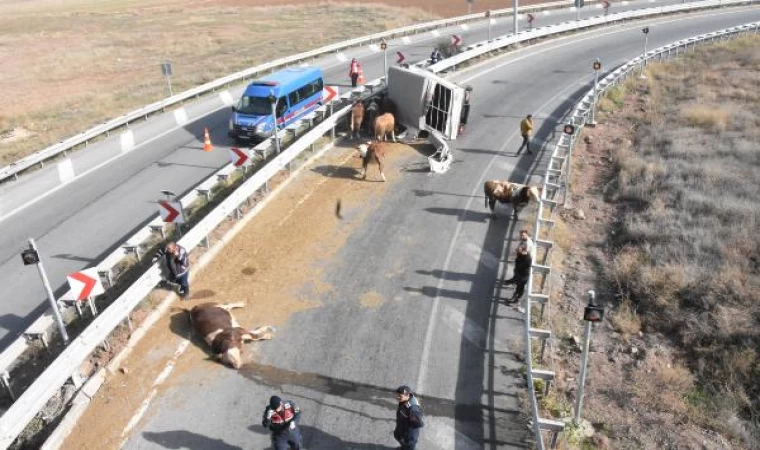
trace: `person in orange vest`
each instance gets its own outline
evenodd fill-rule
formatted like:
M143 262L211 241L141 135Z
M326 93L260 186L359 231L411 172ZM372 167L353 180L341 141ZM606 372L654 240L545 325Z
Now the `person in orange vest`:
M357 83L359 76L361 72L361 67L357 59L353 58L350 65L350 69L349 74L351 81L353 87L357 87Z

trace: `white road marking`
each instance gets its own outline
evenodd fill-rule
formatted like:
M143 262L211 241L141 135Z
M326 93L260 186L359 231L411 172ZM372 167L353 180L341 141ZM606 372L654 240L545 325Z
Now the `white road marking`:
M374 53L377 53L381 51L377 44L371 44L367 47Z
M188 118L187 113L184 107L182 107L178 109L173 112L177 124L179 125L183 125L187 123L188 122Z
M67 158L58 163L57 167L59 176L61 183L65 184L76 178L71 158Z
M402 42L407 45L412 43L411 38L407 36L403 36L405 37L402 37Z
M140 407L137 411L131 418L125 428L122 432L121 436L123 440L120 445L120 448L124 446L129 439L128 435L140 421L149 408L152 401L155 397L159 386L169 377L173 370L179 357L184 353L189 346L191 340L182 338L172 357L162 371L156 378L153 383L151 392L147 398L142 403Z
M544 11L541 13L545 16L547 16L551 14L551 12L547 10L548 11Z
M465 31L469 30L469 26L466 24L462 24L461 23L460 28Z
M454 419L451 418L431 416L425 419L425 430L421 435L421 440L435 445L430 448L444 449L471 450L483 449L483 445L475 442L455 428Z
M120 141L121 153L123 154L128 152L135 148L134 135L132 130L128 130L120 134Z
M339 62L346 62L348 59L346 55L342 52L339 52L335 55Z
M438 37L440 34L438 30L433 30L430 32L433 37Z

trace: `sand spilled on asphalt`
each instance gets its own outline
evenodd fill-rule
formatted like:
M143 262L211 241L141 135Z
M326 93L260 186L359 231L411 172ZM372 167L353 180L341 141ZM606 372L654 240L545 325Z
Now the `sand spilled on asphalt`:
M181 309L205 302L246 302L246 308L235 310L235 316L243 326L278 325L284 324L293 313L321 306L317 298L334 287L323 281L319 263L334 258L351 234L362 225L374 205L379 203L390 185L403 175L400 171L401 163L415 156L420 157L411 147L395 143L387 154L386 183L379 182L377 166L370 166L367 182L356 178L361 164L355 150L344 148L336 149L310 165L239 234L193 282L191 300L174 304L173 310L153 327L125 363L127 374L117 373L108 379L96 396L62 448L74 450L118 448L123 440L122 433L130 419L153 390L153 381L162 370L183 339L191 336L187 317ZM158 390L158 397L185 373L192 372L212 376L217 370L229 370L208 360L203 342L193 337L193 342L179 359L171 376ZM385 300L368 292L355 301L367 309L377 307ZM267 345L253 342L245 350L246 360L255 360L256 345ZM335 213L340 199L340 219Z

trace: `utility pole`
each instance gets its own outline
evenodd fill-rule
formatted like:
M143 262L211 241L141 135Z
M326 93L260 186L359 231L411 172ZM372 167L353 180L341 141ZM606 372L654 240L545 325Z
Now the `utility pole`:
M599 72L601 68L601 62L599 58L594 61L592 66L595 74L594 86L593 97L591 108L590 120L586 125L594 126L596 125L595 116L595 112L598 99L598 84Z
M68 344L69 339L58 305L56 301L42 262L37 248L34 239L28 238L29 248L21 253L22 258L24 265L36 265L50 304L53 311L58 328L64 342L64 344Z
M518 33L518 0L513 0L513 34L516 36Z

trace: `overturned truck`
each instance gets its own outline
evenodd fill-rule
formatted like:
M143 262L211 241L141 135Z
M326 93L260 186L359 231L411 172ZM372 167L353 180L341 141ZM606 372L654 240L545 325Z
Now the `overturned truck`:
M429 140L437 149L436 153L429 157L431 170L435 172L445 172L449 167L453 159L447 141L456 139L459 131L463 111L468 112L465 106L466 89L430 72L412 66L407 68L403 67L390 67L388 77L388 96L396 107L396 122L404 125L408 130L407 135L414 136L427 134Z

